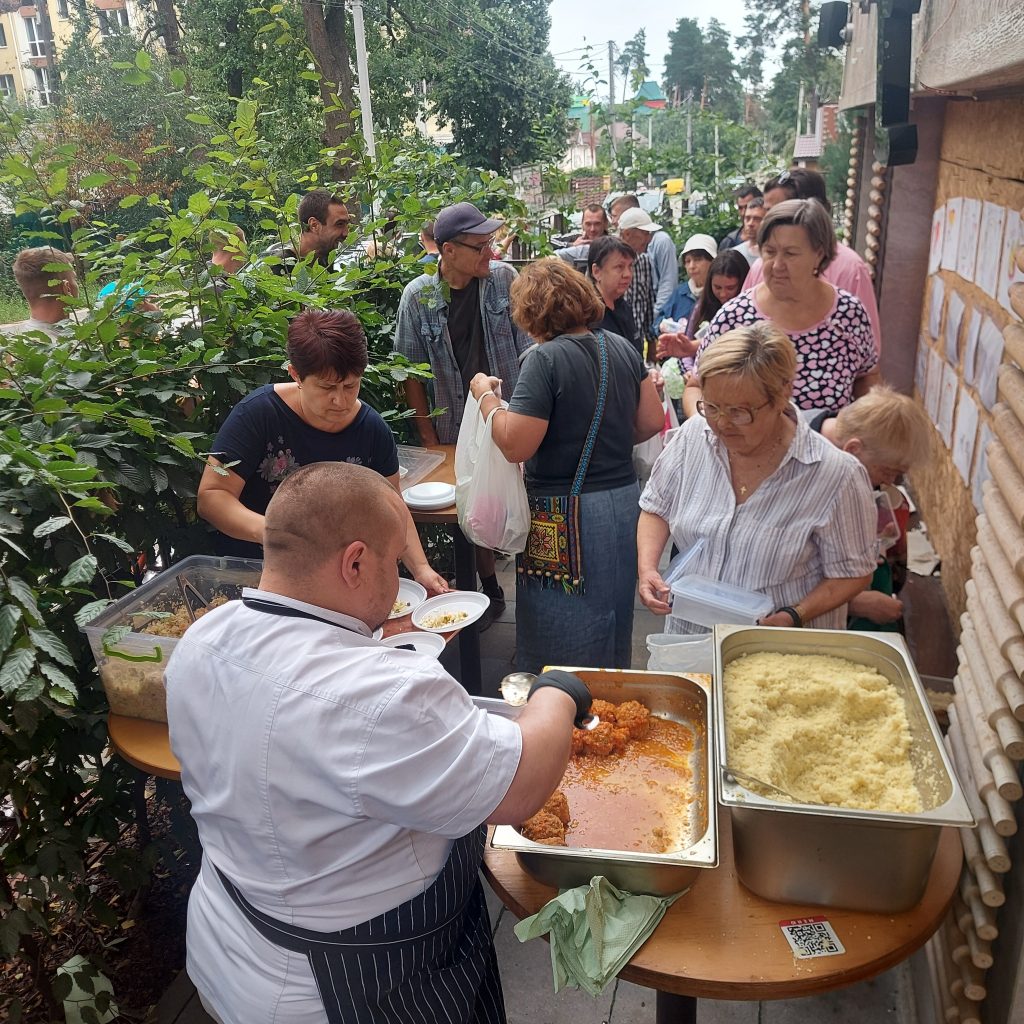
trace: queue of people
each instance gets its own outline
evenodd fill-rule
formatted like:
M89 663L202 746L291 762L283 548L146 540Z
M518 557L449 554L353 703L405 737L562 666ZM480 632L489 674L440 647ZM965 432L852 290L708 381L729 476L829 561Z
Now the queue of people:
M243 397L219 429L198 489L198 513L212 525L220 552L264 557L261 585L202 617L178 643L166 671L170 737L203 846L203 863L189 903L187 968L209 1013L217 1022L505 1021L500 979L478 873L486 823L520 823L541 807L565 772L574 722L589 711L588 690L568 673L542 673L516 721L482 712L434 658L380 644L371 637L394 607L401 565L433 595L449 585L429 564L400 490L396 441L381 416L358 397L369 354L360 322L351 312L308 310L291 320L287 338L288 378ZM683 287L672 240L631 197L620 197L603 220L594 211L584 227L586 274L572 260L540 259L517 273L492 247L500 222L465 202L445 208L423 232L434 260L403 290L394 349L432 372L430 382L407 381L404 391L423 445L454 444L471 393L503 457L522 466L533 525L546 544L528 544L516 564L516 668L536 673L551 662L630 668L635 595L657 615L670 612L670 592L660 570L669 542L684 550L702 541L693 572L771 596L767 626L834 628L899 622L900 543L880 558L874 493L929 456L930 425L914 402L880 385L876 332L862 301L828 276L841 250L822 202L805 196L774 202L756 231L761 279L750 288L745 255L698 234L685 243ZM672 307L680 324L658 337L657 355L694 359L682 426L668 438L642 491L633 467L633 448L663 431L666 413L657 372L644 361L659 312ZM309 206L298 250L274 252L280 264L311 254L324 266L348 226L347 205L329 192ZM477 550L477 570L493 616L505 606L492 551ZM242 259L244 236L223 237L224 258ZM43 325L59 308L37 304L32 315Z

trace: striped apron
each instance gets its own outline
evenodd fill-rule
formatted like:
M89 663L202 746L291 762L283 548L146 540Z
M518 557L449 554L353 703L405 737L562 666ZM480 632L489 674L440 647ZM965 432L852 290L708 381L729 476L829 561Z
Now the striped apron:
M487 828L483 825L455 841L442 871L422 894L368 921L346 930L322 933L283 923L254 908L222 872L216 871L229 896L251 924L270 943L307 957L330 1024L506 1024L503 996L485 899L479 876ZM244 599L248 607L271 614L317 619L331 625L339 625L305 612L259 599Z

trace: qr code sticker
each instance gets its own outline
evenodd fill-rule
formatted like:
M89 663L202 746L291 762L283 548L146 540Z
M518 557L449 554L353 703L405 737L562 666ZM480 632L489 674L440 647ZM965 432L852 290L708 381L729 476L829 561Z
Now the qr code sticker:
M796 958L801 959L840 955L846 952L836 933L825 917L810 917L778 922Z

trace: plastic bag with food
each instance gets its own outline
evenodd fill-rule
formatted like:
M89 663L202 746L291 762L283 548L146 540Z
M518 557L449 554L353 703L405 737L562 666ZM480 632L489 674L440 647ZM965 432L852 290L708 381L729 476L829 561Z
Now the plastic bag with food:
M492 434L493 411L484 421L480 414L478 401L470 394L467 399L455 452L456 502L459 525L467 539L478 546L514 555L524 550L529 532L531 516L521 468L518 463L509 463L493 441ZM507 408L507 403L502 402L501 408Z

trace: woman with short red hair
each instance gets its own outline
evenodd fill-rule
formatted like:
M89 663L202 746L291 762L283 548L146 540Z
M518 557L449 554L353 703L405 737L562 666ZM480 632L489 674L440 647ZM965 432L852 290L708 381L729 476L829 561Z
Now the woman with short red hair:
M368 362L367 342L358 318L350 312L307 310L289 323L287 346L289 382L265 385L237 403L218 433L198 489L198 513L218 530L216 545L219 554L262 559L263 516L274 490L288 475L306 464L329 461L350 462L376 470L400 490L397 447L392 432L379 414L359 399L360 383ZM417 581L433 594L447 591L447 584L428 564L410 515L402 560Z

